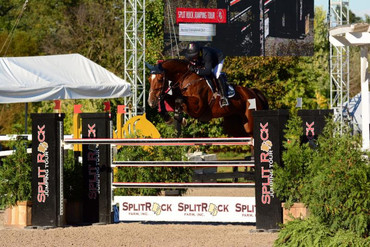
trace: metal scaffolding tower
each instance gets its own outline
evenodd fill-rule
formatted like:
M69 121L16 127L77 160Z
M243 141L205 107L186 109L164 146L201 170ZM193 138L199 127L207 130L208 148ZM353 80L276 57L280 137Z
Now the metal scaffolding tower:
M125 106L124 123L133 116L145 114L145 35L145 0L124 0L124 79L131 84L131 91L132 93L130 97L126 97L124 101Z
M345 102L349 102L349 93L350 89L349 84L349 46L335 46L332 44L330 44L330 62L329 60L330 68L330 105L334 112L335 120L340 122L342 128L349 119L348 110L345 106ZM349 0L330 0L329 13L328 15L329 19L329 29L336 27L350 24L349 21Z

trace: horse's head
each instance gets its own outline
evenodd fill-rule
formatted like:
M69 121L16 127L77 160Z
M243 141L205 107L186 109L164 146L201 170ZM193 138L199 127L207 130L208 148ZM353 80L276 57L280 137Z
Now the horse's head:
M165 79L165 72L160 63L156 65L145 64L147 65L147 66L150 70L150 75L149 79L150 87L149 91L148 102L149 106L153 108L157 106L161 95L166 90L168 86Z
M150 70L150 75L149 79L150 87L148 101L149 106L153 108L157 106L161 96L164 96L169 88L169 81L172 82L171 86L175 85L179 86L178 82L179 84L183 80L185 75L189 75L188 72L190 72L188 66L189 63L187 61L176 59L168 59L170 60L163 61L153 66L154 65L145 64Z

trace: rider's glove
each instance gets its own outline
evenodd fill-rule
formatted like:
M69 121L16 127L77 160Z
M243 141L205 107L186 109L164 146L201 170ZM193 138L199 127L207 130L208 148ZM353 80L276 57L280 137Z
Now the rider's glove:
M199 70L196 66L190 66L189 69L190 71L198 74Z

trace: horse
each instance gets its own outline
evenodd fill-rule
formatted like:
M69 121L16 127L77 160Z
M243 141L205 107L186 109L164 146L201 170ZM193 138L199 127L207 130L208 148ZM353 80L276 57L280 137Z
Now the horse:
M161 62L153 66L148 64L147 67L151 70L149 80L150 86L148 98L148 105L153 108L160 106L162 115L167 121L170 120L169 114L165 111L164 101L175 110L175 118L178 122L182 122L182 117L178 117L177 113L184 111L191 117L197 119L202 122L207 122L214 118L224 118L224 132L230 136L237 137L252 137L253 133L253 118L252 113L253 109L250 109L250 100L255 98L256 110L268 109L268 103L267 99L260 90L254 88L252 89L240 86L234 86L235 92L235 96L229 99L229 105L221 107L219 103L220 97L219 93L214 93L207 84L207 79L189 70L189 64L188 60L170 59Z

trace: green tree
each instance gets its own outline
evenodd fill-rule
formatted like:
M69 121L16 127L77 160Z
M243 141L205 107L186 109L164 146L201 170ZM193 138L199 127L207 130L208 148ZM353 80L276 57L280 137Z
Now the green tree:
M356 14L354 13L350 10L349 11L349 23L351 24L355 23L359 23L363 22L362 18L358 16L354 15Z
M75 4L78 0L64 0L60 1L56 0L41 0L27 1L27 5L24 0L10 0L1 6L0 29L0 33L7 36L9 41L11 42L9 48L6 53L7 56L18 56L39 55L43 54L42 46L47 39L47 36L51 33L55 32L57 25L64 17L63 15L65 10ZM23 39L15 40L15 36L18 32L25 33L28 38L30 43L31 40L32 49L28 50L27 48L27 40L22 42ZM14 49L18 46L22 47L22 53L15 52ZM5 45L1 42L1 46Z
M12 142L15 151L13 154L2 159L2 164L0 167L0 207L7 207L13 205L15 205L17 201L22 201L31 200L31 155L27 153L27 141L19 139L13 142Z
M370 24L370 15L365 14L365 19L364 20L365 22Z
M163 40L163 27L164 15L163 11L164 5L164 1L160 0L154 0L152 1L147 1L146 12L146 59L148 63L154 64L158 60L164 58L162 52L164 43Z
M75 53L79 53L85 56L116 74L122 74L123 68L123 33L121 29L122 15L121 10L122 4L116 5L119 1L79 1L79 4L63 11L64 17L56 27L55 31L49 33L44 41L43 50L48 54Z

